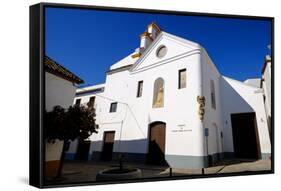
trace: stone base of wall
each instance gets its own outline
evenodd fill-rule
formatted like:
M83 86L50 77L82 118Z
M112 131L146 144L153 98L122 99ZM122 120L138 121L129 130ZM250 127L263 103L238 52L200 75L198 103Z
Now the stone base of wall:
M134 162L145 163L146 161L146 155L148 154L144 153L126 153L114 152L113 155L113 160L118 160L119 155L122 154L123 156L124 161L127 162Z
M230 158L235 155L229 153L217 153L209 156L194 156L172 155L165 155L165 158L167 162L171 167L178 168L205 168L211 166L216 162L223 159L225 157ZM120 154L122 154L124 158L123 160L126 162L146 163L146 153L128 153L114 152L112 155L112 159L113 161L117 161ZM99 151L94 151L89 155L88 160L95 161L102 161L101 157L102 153ZM66 155L66 159L70 160L74 160L74 154L68 153Z
M134 162L145 163L146 161L146 154L144 153L135 153L113 152L112 156L112 160L113 160L117 161L120 154L124 155L123 156L123 160L126 162ZM95 161L101 161L101 152L94 151L90 156L89 154L89 159Z
M63 159L68 160L74 160L75 159L75 155L77 154L74 153L65 153L65 158Z
M261 153L261 159L265 160L270 159L271 159L271 153Z
M226 152L222 153L224 159L235 159L235 153L233 152ZM266 160L271 158L271 153L261 153L260 159L262 160Z
M182 168L193 169L206 168L212 166L217 162L224 159L235 159L235 155L234 152L226 152L222 153L217 153L207 156L198 156L176 155L172 155L166 154L165 157L167 163L170 167L175 168ZM112 155L112 159L113 161L117 161L120 154L122 154L124 162L129 162L146 163L146 159L147 155L146 153L128 153L114 152ZM98 151L94 151L88 156L88 160L95 161L102 161L101 157L102 153ZM70 153L66 153L66 159L69 160L74 160L75 158L74 159L75 154ZM271 155L270 153L262 153L262 159L269 159Z
M172 155L165 155L165 158L170 167L175 168L195 169L203 168L208 167L208 158L205 156L196 156Z
M223 152L225 153L221 153L223 154L223 158L226 159L231 159L235 158L235 153L233 152Z
M95 161L101 161L101 152L97 151L93 151L91 155L90 156L90 160Z

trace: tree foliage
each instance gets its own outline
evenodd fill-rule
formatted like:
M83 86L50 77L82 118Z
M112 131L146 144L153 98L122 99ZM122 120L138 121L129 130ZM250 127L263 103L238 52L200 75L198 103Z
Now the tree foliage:
M51 112L45 112L44 121L44 135L45 139L49 142L53 142L57 139L65 141L72 141L76 139L85 139L89 137L93 133L97 133L98 126L95 122L95 111L93 107L88 107L76 105L70 107L66 110L59 106L55 106Z

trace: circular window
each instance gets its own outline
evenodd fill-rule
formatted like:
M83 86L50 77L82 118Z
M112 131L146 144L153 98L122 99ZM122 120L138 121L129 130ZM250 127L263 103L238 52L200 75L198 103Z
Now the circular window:
M163 45L164 46L160 46L157 51L156 54L158 58L161 58L165 56L167 52L167 47Z

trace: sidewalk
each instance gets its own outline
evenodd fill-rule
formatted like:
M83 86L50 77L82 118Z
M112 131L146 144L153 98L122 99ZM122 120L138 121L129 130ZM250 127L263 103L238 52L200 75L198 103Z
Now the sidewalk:
M114 167L118 166L118 162L106 162L108 163L103 162L83 161L66 161L64 165L63 170L62 179L55 183L73 183L95 181L96 176L98 172L106 168ZM215 166L204 169L205 174L210 174L223 173L236 172L252 171L271 170L271 160L245 161L241 161L237 160L233 161L225 161L221 162ZM142 178L170 177L170 168L163 166L155 166L144 164L128 163L123 164L126 166L138 168L142 170ZM202 169L178 169L172 168L172 176L195 175L202 174Z
M212 167L206 168L204 170L206 175L207 174L215 174L230 173L237 172L256 171L271 170L271 161L269 160L260 160L256 161L249 161L245 162L237 161L224 161L217 165ZM183 175L187 175L202 174L202 169L172 169L173 173L176 174ZM169 174L169 169L167 169L163 172L160 173L162 174Z

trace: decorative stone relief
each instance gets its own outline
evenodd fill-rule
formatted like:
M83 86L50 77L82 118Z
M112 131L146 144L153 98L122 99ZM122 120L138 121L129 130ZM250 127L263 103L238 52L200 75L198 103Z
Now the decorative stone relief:
M197 96L197 101L199 104L199 111L198 112L200 120L203 121L205 111L204 106L205 108L205 97L203 96Z

